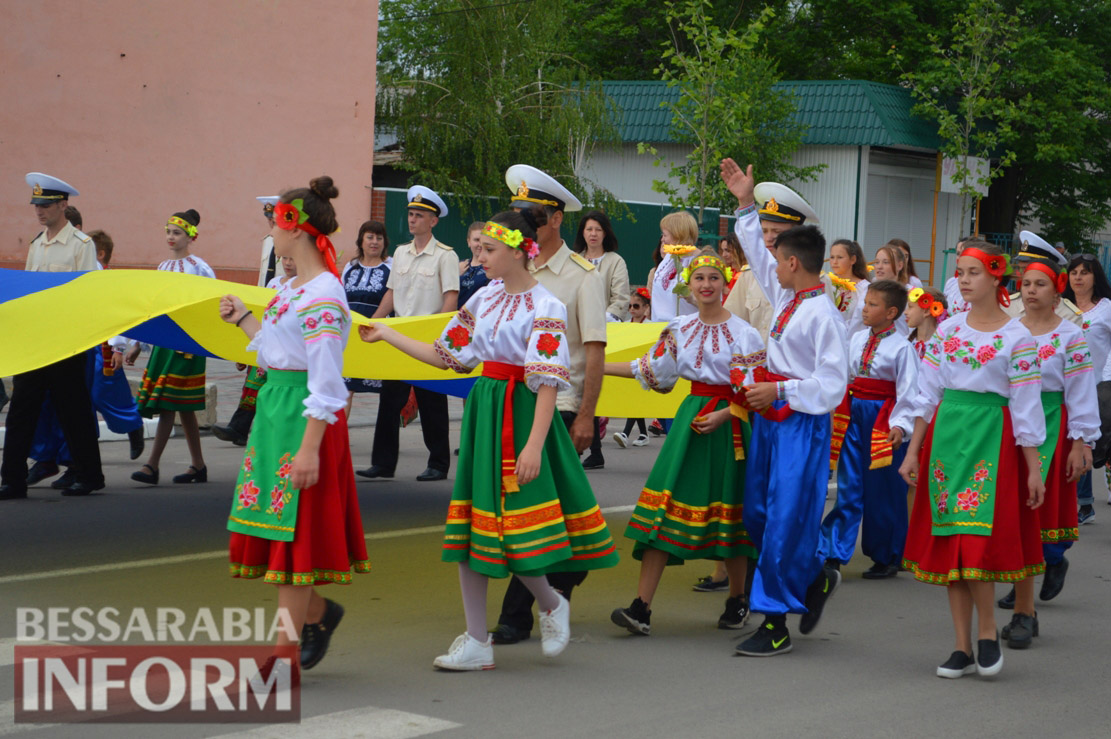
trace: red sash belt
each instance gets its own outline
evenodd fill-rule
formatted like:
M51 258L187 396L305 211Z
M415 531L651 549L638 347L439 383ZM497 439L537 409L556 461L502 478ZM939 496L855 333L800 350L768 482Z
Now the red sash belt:
M501 493L513 493L519 491L518 479L515 473L516 463L513 417L513 405L512 398L516 383L524 381L524 367L505 363L486 361L483 365L482 376L498 380L507 380L504 405L501 438L502 455L501 462Z
M744 405L744 393L735 393L730 385L718 385L708 384L696 381L691 381L691 395L699 397L706 397L710 399L699 412L698 416L702 417L713 411L719 400L725 400L732 405ZM731 413L730 417L731 421L735 460L741 460L745 458L741 431L740 420L737 416ZM691 429L695 430L692 423Z
M767 420L777 422L781 422L790 416L794 411L786 404L778 408L770 406L759 413ZM756 382L783 382L796 378L791 378L768 371L763 367L757 367L752 374Z
M851 418L851 399L855 397L864 400L884 400L883 404L877 416L871 433L870 448L870 470L892 465L893 446L888 440L890 414L895 404L896 390L894 382L865 377L857 377L848 386L844 398L834 412L831 451L831 469L835 466L839 458L847 429Z

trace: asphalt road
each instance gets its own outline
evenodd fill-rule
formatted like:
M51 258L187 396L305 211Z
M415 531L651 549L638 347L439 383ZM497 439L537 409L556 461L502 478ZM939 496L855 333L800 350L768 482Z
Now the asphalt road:
M1005 668L997 679L938 680L933 670L952 650L952 633L944 589L915 582L906 575L874 583L858 577L869 563L855 558L817 630L807 637L793 633L794 653L771 659L734 658L733 645L745 634L715 629L725 596L692 592L691 583L710 569L703 563L668 569L653 607L652 637L633 637L609 623L609 612L634 598L637 566L621 533L660 443L626 451L606 442L606 469L588 473L623 555L618 568L592 574L572 599L572 645L555 661L541 657L538 639L496 649L497 670L481 673L436 673L430 664L464 628L455 567L439 562L439 535L451 482L417 483L413 478L425 465L418 427L402 431L402 456L395 481L360 481L359 496L374 571L348 586L324 588L347 609L325 662L305 675L302 697L303 724L296 727L260 727L256 736L628 737L773 736L1108 736L1111 711L1101 698L1111 676L1111 631L1106 624L1111 598L1111 509L1098 497L1096 524L1083 527L1063 594L1039 607L1041 634L1028 651L1005 651ZM30 725L13 723L14 672L11 656L16 607L174 607L182 609L275 606L274 588L227 577L225 521L242 450L205 436L210 483L149 488L126 480L137 464L127 460L127 443L102 443L109 489L84 499L64 498L40 484L26 501L0 502L0 734L52 737L189 737L235 735L250 727L223 725ZM352 430L356 467L368 465L373 428L363 425ZM180 437L163 458L164 477L188 463ZM503 583L493 582L489 602L489 623L495 622ZM374 415L362 407L354 419L364 423Z

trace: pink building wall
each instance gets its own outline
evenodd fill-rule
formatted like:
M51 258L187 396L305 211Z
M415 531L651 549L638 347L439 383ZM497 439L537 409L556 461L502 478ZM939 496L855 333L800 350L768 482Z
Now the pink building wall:
M0 266L23 268L29 242L39 231L23 174L37 170L65 179L82 193L69 201L83 214L85 230L104 229L115 239L113 266L152 266L169 256L163 228L170 213L194 207L203 216L194 250L226 278L253 283L267 226L255 197L303 185L319 174L332 175L341 193L335 204L343 231L333 241L350 257L359 225L370 213L378 2L368 0L195 0L185 3L166 0L39 0L5 4L5 41L0 46L0 256Z

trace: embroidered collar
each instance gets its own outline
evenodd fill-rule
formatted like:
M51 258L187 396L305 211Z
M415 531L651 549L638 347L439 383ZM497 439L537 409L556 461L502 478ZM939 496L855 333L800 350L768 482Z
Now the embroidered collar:
M796 292L795 299L800 301L811 298L817 297L824 294L825 290L825 286L821 284L817 285L817 286Z
M895 327L893 323L889 328L877 333L870 331L862 353L859 376L869 376L871 367L877 353L878 347L882 340L890 336L895 333Z
M876 333L873 331L871 335L878 341L888 337L892 335L896 332L896 328L893 322L888 328L878 333Z

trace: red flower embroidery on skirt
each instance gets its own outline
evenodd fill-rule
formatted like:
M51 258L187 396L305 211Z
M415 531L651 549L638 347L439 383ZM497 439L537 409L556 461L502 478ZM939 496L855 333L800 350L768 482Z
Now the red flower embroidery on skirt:
M274 514L280 514L284 508L285 503L284 494L282 488L276 485L271 492L271 508Z
M277 474L279 478L287 478L291 475L292 467L290 463L284 463L279 469Z
M244 507L252 507L257 501L258 495L260 491L256 484L252 481L248 481L242 485L239 495L239 502Z
M979 491L975 491L970 488L966 488L965 491L958 493L958 508L963 511L969 511L977 508L980 502L979 497Z

